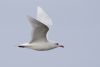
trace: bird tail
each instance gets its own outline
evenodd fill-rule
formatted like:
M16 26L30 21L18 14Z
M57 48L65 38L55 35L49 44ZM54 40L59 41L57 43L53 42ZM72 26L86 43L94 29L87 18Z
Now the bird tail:
M21 45L17 47L23 48L27 47L25 46Z

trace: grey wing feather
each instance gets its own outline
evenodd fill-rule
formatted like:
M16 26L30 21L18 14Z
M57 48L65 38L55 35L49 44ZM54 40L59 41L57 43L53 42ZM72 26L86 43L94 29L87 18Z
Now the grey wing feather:
M46 25L37 20L32 17L28 16L28 18L32 26L32 30L33 28L32 32L33 30L32 39L30 42L31 43L35 41L47 41L46 35L49 29Z

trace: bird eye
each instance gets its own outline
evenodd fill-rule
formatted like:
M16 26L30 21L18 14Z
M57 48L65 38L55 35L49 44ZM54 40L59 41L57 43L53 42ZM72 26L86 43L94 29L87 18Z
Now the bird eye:
M59 43L56 43L56 45L59 45Z

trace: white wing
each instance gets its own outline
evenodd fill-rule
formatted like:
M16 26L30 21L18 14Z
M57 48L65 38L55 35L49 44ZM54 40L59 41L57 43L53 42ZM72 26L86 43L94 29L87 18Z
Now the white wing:
M51 19L41 7L37 7L37 20L41 22L49 27L53 25L52 20Z
M33 28L32 32L33 30L32 39L30 42L31 43L35 41L35 42L38 41L47 41L46 35L49 29L48 27L39 21L29 16L28 17L28 18L32 26L32 30Z

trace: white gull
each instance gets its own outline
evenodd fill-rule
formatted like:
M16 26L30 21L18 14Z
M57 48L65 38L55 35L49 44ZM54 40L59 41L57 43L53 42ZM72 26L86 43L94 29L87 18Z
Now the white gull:
M24 48L28 48L39 51L45 51L59 47L65 48L64 47L63 45L59 45L59 43L56 43L48 41L46 35L49 29L49 28L52 24L51 18L49 17L41 7L37 7L37 19L32 18L34 17L28 16L28 18L31 24L33 33L32 36L32 40L31 41L24 44L19 45L18 47Z

